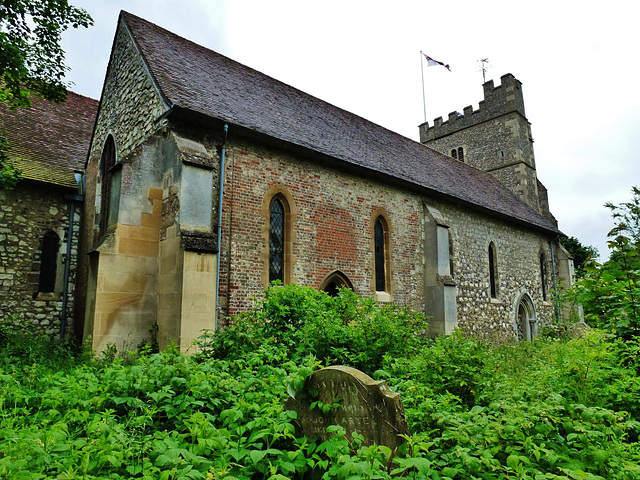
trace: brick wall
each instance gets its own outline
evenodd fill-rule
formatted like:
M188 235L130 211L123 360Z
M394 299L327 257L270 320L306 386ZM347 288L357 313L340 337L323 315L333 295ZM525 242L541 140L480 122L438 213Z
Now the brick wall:
M419 197L367 178L351 175L273 150L269 150L247 143L233 143L228 152L223 217L223 243L221 301L228 301L228 312L233 313L248 308L252 303L252 298L260 296L267 283L268 241L268 204L275 185L287 191L293 202L294 218L292 227L293 235L292 282L318 288L326 276L338 269L349 278L358 294L372 297L375 289L373 274L373 211L384 211L390 223L391 265L393 273L390 292L397 303L423 310L423 284L421 230L421 201Z
M373 212L382 208L390 224L391 290L394 303L429 312L429 305L425 306L423 248L423 200L440 211L451 229L453 277L457 284L458 319L460 328L481 338L500 340L513 339L517 302L524 293L531 296L540 324L549 324L553 316L552 304L543 300L539 264L540 253L544 252L547 259L551 258L547 239L534 232L448 202L426 197L364 177L323 166L316 162L271 149L265 149L247 142L230 144L226 176L224 209L221 302L231 314L249 308L265 287L268 256L268 201L274 192L286 189L293 202L293 282L318 288L328 273L338 269L349 277L357 294L374 296L373 261ZM489 241L496 245L499 292L498 299L490 299L488 256ZM549 291L551 275L547 275L547 291Z

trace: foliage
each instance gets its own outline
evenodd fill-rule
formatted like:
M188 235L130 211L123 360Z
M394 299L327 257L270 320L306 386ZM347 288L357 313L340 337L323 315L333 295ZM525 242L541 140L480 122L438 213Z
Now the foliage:
M640 189L633 187L631 201L616 205L609 203L605 206L611 210L616 224L608 234L610 240L608 244L611 251L610 259L603 264L595 263L587 266L583 278L578 281L576 289L579 302L584 306L587 321L593 325L609 329L621 337L627 339L640 336Z
M218 479L387 479L394 478L456 480L501 479L554 479L631 480L640 478L640 406L640 345L595 330L583 339L567 341L541 340L500 347L487 346L457 333L430 341L419 335L396 344L373 374L401 393L411 433L397 453L384 446L366 445L359 433L348 439L342 426L328 426L332 438L323 442L301 436L295 425L295 414L283 408L289 390L298 391L322 361L309 354L309 347L335 355L326 345L325 335L340 332L349 338L343 360L361 360L353 349L363 347L362 324L386 336L391 325L406 329L417 317L399 309L389 309L373 305L345 292L333 299L305 289L273 287L259 309L236 318L225 333L204 337L199 355L183 356L173 348L157 354L142 352L56 359L61 354L42 347L25 356L13 342L38 340L10 319L5 325L5 344L0 350L0 477L12 479L73 478ZM307 311L309 305L323 310Z
M0 102L5 102L14 107L26 107L30 105L31 95L35 94L52 101L61 102L66 98L66 85L63 80L67 68L64 63L64 52L60 46L61 34L69 28L87 27L94 22L85 10L71 6L67 0L5 0L0 5Z
M22 172L20 170L8 163L9 159L8 153L10 145L8 141L0 131L0 190L8 190L14 188L22 176Z
M61 34L69 28L87 27L94 22L85 10L69 5L67 0L3 0L0 4L0 102L6 103L12 108L30 106L32 94L52 101L63 102L66 98L67 84L62 80L67 69L64 63L64 52L60 45ZM0 131L0 190L7 190L13 188L21 177L21 172L8 163L9 142Z
M640 187L633 186L631 191L632 195L631 201L616 205L609 202L604 205L612 212L612 216L616 223L614 227L608 234L609 237L616 237L622 235L629 238L630 242L637 247L640 243Z
M565 249L570 253L573 258L575 270L578 277L582 276L583 271L585 264L589 261L597 259L599 254L598 250L595 247L582 244L576 237L570 236L572 237L564 237L560 239L560 242Z
M263 344L278 345L288 350L290 356L313 354L326 364L346 364L370 373L381 368L384 356L410 352L429 341L425 336L428 326L424 316L409 309L390 305L379 306L372 300L359 297L349 289L341 289L336 297L331 297L321 291L291 284L286 286L272 285L265 293L265 297L256 310L235 317L231 326L207 340L205 348L207 354L214 358L239 357Z

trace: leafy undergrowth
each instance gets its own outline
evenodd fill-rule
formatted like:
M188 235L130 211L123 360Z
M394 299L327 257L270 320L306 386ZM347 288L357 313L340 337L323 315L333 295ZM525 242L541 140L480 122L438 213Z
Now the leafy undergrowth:
M184 356L172 349L155 355L145 351L117 357L75 357L48 349L45 344L8 334L0 354L0 478L23 479L59 478L236 479L334 478L497 479L640 479L640 447L638 443L640 396L638 344L614 339L596 331L582 340L547 340L494 348L456 334L430 341L424 334L423 320L415 313L392 307L379 307L345 292L335 300L308 289L287 287L271 291L261 309L236 319L224 333L203 339L200 355ZM346 439L340 426L331 427L334 437L320 444L295 433L293 414L282 407L289 390L299 390L307 376L327 362L351 364L378 378L383 378L401 394L411 432L405 445L395 455L385 446L363 446L361 436Z

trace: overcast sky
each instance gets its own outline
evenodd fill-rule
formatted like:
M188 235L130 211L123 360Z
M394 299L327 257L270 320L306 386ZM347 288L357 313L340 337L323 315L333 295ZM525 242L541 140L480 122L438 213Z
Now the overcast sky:
M119 11L126 10L313 95L418 141L418 127L424 120L419 50L451 66L451 73L441 67L425 68L427 120L432 124L434 118L473 104L474 110L482 98L482 78L477 60L486 56L491 63L486 76L498 85L501 74L511 73L522 82L527 118L531 122L538 176L549 190L550 205L562 231L598 248L607 257L606 234L612 225L608 210L602 206L607 201L618 203L630 198L631 185L640 185L637 139L640 128L640 63L637 57L640 2L630 1L403 1L306 1L130 0L71 0L72 4L88 9L96 24L91 28L66 32L63 37L72 90L99 99Z

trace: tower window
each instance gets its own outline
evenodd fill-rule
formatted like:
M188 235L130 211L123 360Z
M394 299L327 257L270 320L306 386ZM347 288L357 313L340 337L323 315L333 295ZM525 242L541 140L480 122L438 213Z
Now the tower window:
M453 158L464 162L464 151L463 147L456 147L458 148L453 148L451 151L451 157Z

